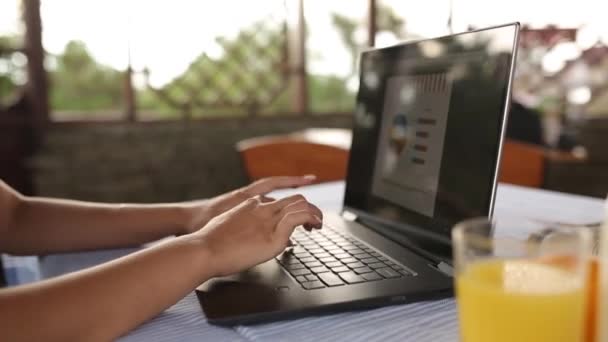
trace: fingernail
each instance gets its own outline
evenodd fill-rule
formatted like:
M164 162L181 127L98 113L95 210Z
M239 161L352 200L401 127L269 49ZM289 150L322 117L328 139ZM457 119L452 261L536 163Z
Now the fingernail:
M306 174L308 175L304 175L303 178L307 180L315 180L317 178L316 175L312 174Z
M316 220L320 223L322 223L322 221L320 217L316 215L313 215Z

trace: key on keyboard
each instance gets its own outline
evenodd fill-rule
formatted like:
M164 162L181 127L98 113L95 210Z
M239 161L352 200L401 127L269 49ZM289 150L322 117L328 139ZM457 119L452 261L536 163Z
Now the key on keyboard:
M343 285L344 283L338 276L332 273L323 273L319 275L319 277L323 282L329 286L334 286Z
M304 289L309 290L389 279L417 275L414 271L396 263L371 247L349 235L338 232L325 225L323 230L308 232L300 228L295 230L292 238L296 245L283 253L276 258L283 268L287 270Z
M350 284L358 283L363 282L366 280L353 272L343 272L338 274L343 280Z

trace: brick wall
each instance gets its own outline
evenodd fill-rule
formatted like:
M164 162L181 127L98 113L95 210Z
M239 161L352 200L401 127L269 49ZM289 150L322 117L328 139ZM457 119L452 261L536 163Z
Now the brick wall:
M242 139L264 135L291 132L311 127L350 127L351 116L326 116L271 117L251 119L230 119L183 122L117 123L58 123L51 126L42 150L29 162L34 172L34 184L39 195L109 202L146 202L175 201L207 197L233 189L248 183L238 154L235 149L235 143ZM568 163L553 163L546 166L545 188L560 191L600 197L605 197L608 190L608 163L606 157L606 135L608 131L607 121L595 120L582 133L581 143L589 148L590 160L582 165L572 165Z
M42 149L29 163L34 171L34 182L38 195L108 202L147 202L176 201L207 197L233 189L248 182L238 154L235 149L235 143L242 139L269 134L286 133L312 127L324 127L341 128L350 127L351 117L342 115L326 116L273 117L249 119L224 119L187 122L113 123L55 123L50 128Z

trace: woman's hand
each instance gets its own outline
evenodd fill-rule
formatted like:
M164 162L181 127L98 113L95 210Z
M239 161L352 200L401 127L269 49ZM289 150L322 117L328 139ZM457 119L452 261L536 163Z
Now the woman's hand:
M230 194L210 200L196 212L200 215L191 227L198 228L207 223L204 229L167 241L95 267L29 285L0 290L0 334L6 341L49 341L114 340L175 303L209 278L236 273L268 260L283 251L295 226L321 227L321 211L299 195L277 200L265 199L262 195L279 188L308 184L313 180L309 177L280 177L260 181ZM5 246L14 246L13 251L28 253L71 251L79 247L90 249L134 244L183 231L184 206L193 204L125 205L121 206L47 199L27 198L17 194L11 195L12 190L0 182L0 205L20 207L18 220L10 219L14 213L5 213L9 218L4 222L13 228L0 237ZM29 329L23 322L38 328Z
M167 241L95 267L29 285L0 290L0 334L6 341L80 341L84 340L103 341L114 340L169 307L192 291L197 286L213 277L232 274L249 268L272 258L284 250L295 227L305 224L320 228L319 210L299 195L278 200L265 202L260 197L250 198L208 222L204 229ZM38 329L30 329L22 322L27 322Z
M305 225L319 229L323 226L319 209L309 203L300 194L279 200L266 202L259 197L249 198L237 206L214 218L202 229L191 235L199 241L207 252L209 269L211 277L223 276L239 272L271 259L284 250L289 245L289 238L295 228L300 225Z
M260 200L264 202L273 200L264 196L275 190L287 188L293 188L310 184L314 182L316 178L313 174L299 177L272 177L259 180L247 186L213 198L209 199L185 203L189 213L189 219L185 226L185 233L191 233L196 231L207 224L213 218L235 207L250 198L261 195Z

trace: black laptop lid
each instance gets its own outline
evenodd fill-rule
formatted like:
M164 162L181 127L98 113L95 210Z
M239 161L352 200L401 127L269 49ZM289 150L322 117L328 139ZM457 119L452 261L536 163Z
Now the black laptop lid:
M353 136L345 194L345 209L384 222L416 228L420 234L433 236L448 242L451 227L458 221L475 216L491 216L492 212L500 151L510 96L510 90L519 24L498 27L367 51L362 53L360 63L360 85L353 129Z

